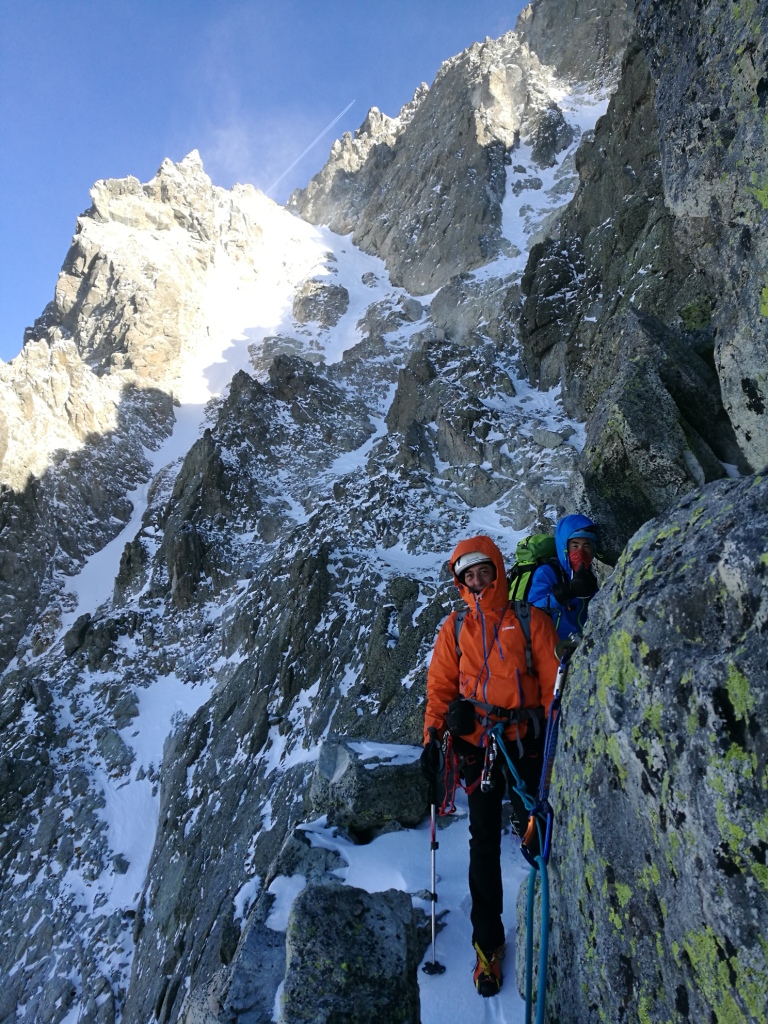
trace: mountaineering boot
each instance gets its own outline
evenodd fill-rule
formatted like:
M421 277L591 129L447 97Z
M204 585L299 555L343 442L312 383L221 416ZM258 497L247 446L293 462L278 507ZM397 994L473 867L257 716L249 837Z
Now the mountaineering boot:
M477 959L474 971L474 981L476 989L481 996L488 997L496 995L500 989L503 978L501 968L501 964L505 951L505 944L500 945L491 955L485 955L478 944L474 942L474 948L477 954Z

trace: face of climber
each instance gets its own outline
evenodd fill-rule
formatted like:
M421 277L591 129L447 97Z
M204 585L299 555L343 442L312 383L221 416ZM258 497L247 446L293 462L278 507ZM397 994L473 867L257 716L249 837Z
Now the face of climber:
M496 570L493 564L489 562L485 562L472 566L465 571L463 579L464 586L473 593L478 594L496 579Z
M582 537L575 537L568 540L567 547L569 560L574 571L578 572L581 569L589 568L594 558L594 550L592 542L588 538Z

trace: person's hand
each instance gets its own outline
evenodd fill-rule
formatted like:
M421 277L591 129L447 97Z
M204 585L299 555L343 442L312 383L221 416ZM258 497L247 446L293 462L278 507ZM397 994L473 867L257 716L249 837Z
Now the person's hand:
M430 738L425 745L420 757L420 765L421 773L428 782L433 783L435 782L441 768L443 759L442 746L439 739L437 731L434 727L429 727L428 731Z
M555 647L555 654L559 661L565 658L566 662L569 662L579 645L580 640L574 633L566 639L559 639Z
M598 586L597 580L593 573L587 568L580 568L573 576L570 582L570 591L572 596L587 599L592 597L597 592Z
M572 597L570 582L570 579L553 584L552 591L553 596L560 605L567 605Z

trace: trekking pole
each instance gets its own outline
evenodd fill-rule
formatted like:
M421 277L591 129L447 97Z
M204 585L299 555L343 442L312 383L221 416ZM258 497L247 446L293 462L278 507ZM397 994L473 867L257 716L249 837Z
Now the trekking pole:
M431 808L431 889L430 893L431 905L431 927L432 949L432 961L424 964L422 970L429 975L438 975L444 973L447 968L436 960L435 944L436 936L436 904L437 900L436 885L436 851L440 845L436 839L436 804L437 800L435 780L432 780L429 787L429 796Z

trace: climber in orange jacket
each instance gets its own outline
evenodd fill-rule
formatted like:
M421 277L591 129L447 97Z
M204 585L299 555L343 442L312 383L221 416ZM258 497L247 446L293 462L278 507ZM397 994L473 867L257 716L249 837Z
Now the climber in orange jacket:
M422 767L427 777L438 759L438 747L446 730L451 732L454 752L459 755L463 781L468 793L470 840L469 888L472 902L471 917L477 962L474 975L477 992L488 997L497 993L502 983L501 963L505 943L502 919L503 899L500 859L503 794L505 787L504 756L495 757L488 733L495 723L503 720L505 748L530 793L535 796L541 774L545 723L552 702L559 661L555 651L558 638L550 616L536 607L526 606L530 615L530 644L508 598L505 568L500 550L489 537L479 536L458 543L449 562L455 583L468 608L457 630L457 611L450 614L439 631L428 672ZM515 831L522 837L528 821L527 810L509 786Z

